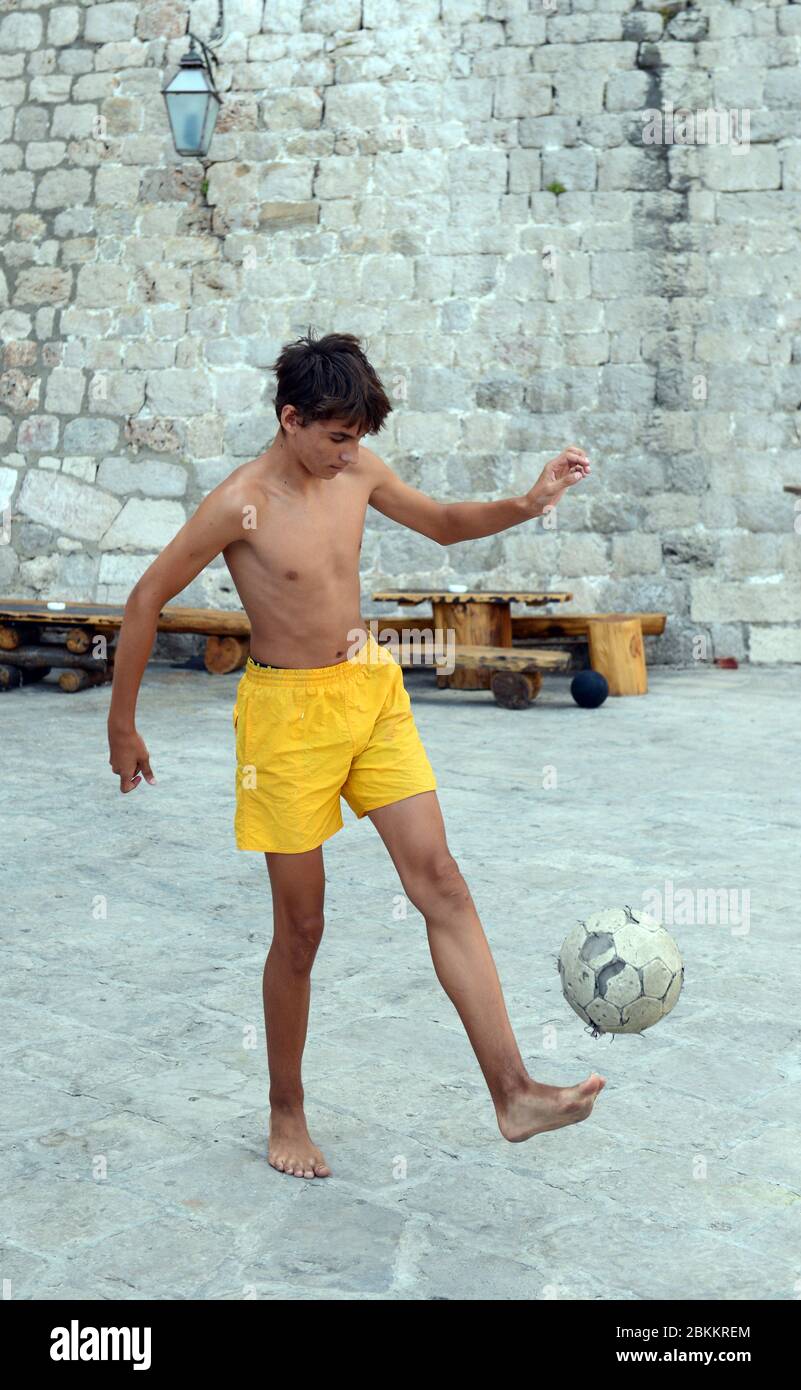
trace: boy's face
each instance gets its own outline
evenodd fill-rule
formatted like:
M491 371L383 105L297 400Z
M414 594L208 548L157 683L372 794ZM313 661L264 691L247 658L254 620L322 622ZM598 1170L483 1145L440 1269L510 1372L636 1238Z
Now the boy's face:
M290 446L301 464L318 477L332 478L357 462L359 445L366 432L361 425L351 425L335 417L313 421L302 428L294 412L289 416L290 407L285 407L288 416L282 422L291 442Z

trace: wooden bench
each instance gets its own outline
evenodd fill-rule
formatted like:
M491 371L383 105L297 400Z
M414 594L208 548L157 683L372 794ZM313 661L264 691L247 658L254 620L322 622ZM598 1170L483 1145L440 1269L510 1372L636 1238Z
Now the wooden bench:
M495 700L506 708L519 709L527 707L540 691L544 672L565 671L570 667L571 652L537 648L474 646L456 644L453 652L455 669L485 672ZM435 668L442 663L435 662Z
M605 619L639 619L643 636L657 636L664 632L666 624L666 614L657 612L619 612L621 613L579 614L525 615L512 617L513 639L577 637L587 637L590 623Z

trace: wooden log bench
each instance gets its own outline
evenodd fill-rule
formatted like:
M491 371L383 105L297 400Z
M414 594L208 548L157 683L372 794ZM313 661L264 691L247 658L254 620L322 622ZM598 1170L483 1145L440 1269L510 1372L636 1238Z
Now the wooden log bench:
M659 612L620 613L603 614L564 614L513 617L513 641L550 640L587 641L587 665L607 678L610 695L637 695L647 693L647 672L643 637L661 635L665 630L667 615Z
M542 685L543 672L566 671L570 666L571 652L533 648L481 646L456 644L453 651L455 669L482 673L486 678L495 700L506 708L519 709L527 707L536 697ZM443 662L435 661L435 666L448 663L447 656Z
M643 636L657 636L664 632L666 624L666 614L657 612L619 612L621 613L530 615L512 616L513 639L577 637L587 637L589 624L604 619L639 619Z

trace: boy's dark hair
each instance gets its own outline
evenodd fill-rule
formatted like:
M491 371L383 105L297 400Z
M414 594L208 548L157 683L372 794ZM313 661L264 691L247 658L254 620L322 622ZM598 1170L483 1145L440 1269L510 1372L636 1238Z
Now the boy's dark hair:
M379 431L392 407L377 374L362 350L358 339L350 333L330 333L318 339L310 329L306 336L284 346L272 368L277 374L275 409L280 424L282 408L288 404L295 406L304 427L314 420L336 417L345 421L349 426L362 425L366 433L373 434Z

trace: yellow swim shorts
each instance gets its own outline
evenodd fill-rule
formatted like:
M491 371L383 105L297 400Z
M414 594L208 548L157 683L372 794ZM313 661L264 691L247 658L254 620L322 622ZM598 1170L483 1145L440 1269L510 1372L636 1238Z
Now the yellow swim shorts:
M315 848L343 827L340 803L341 794L358 818L379 807L437 787L436 779L418 732L398 661L369 633L360 651L340 663L318 668L266 668L249 659L237 688L233 719L236 736L236 807L234 824L237 849L298 854Z

